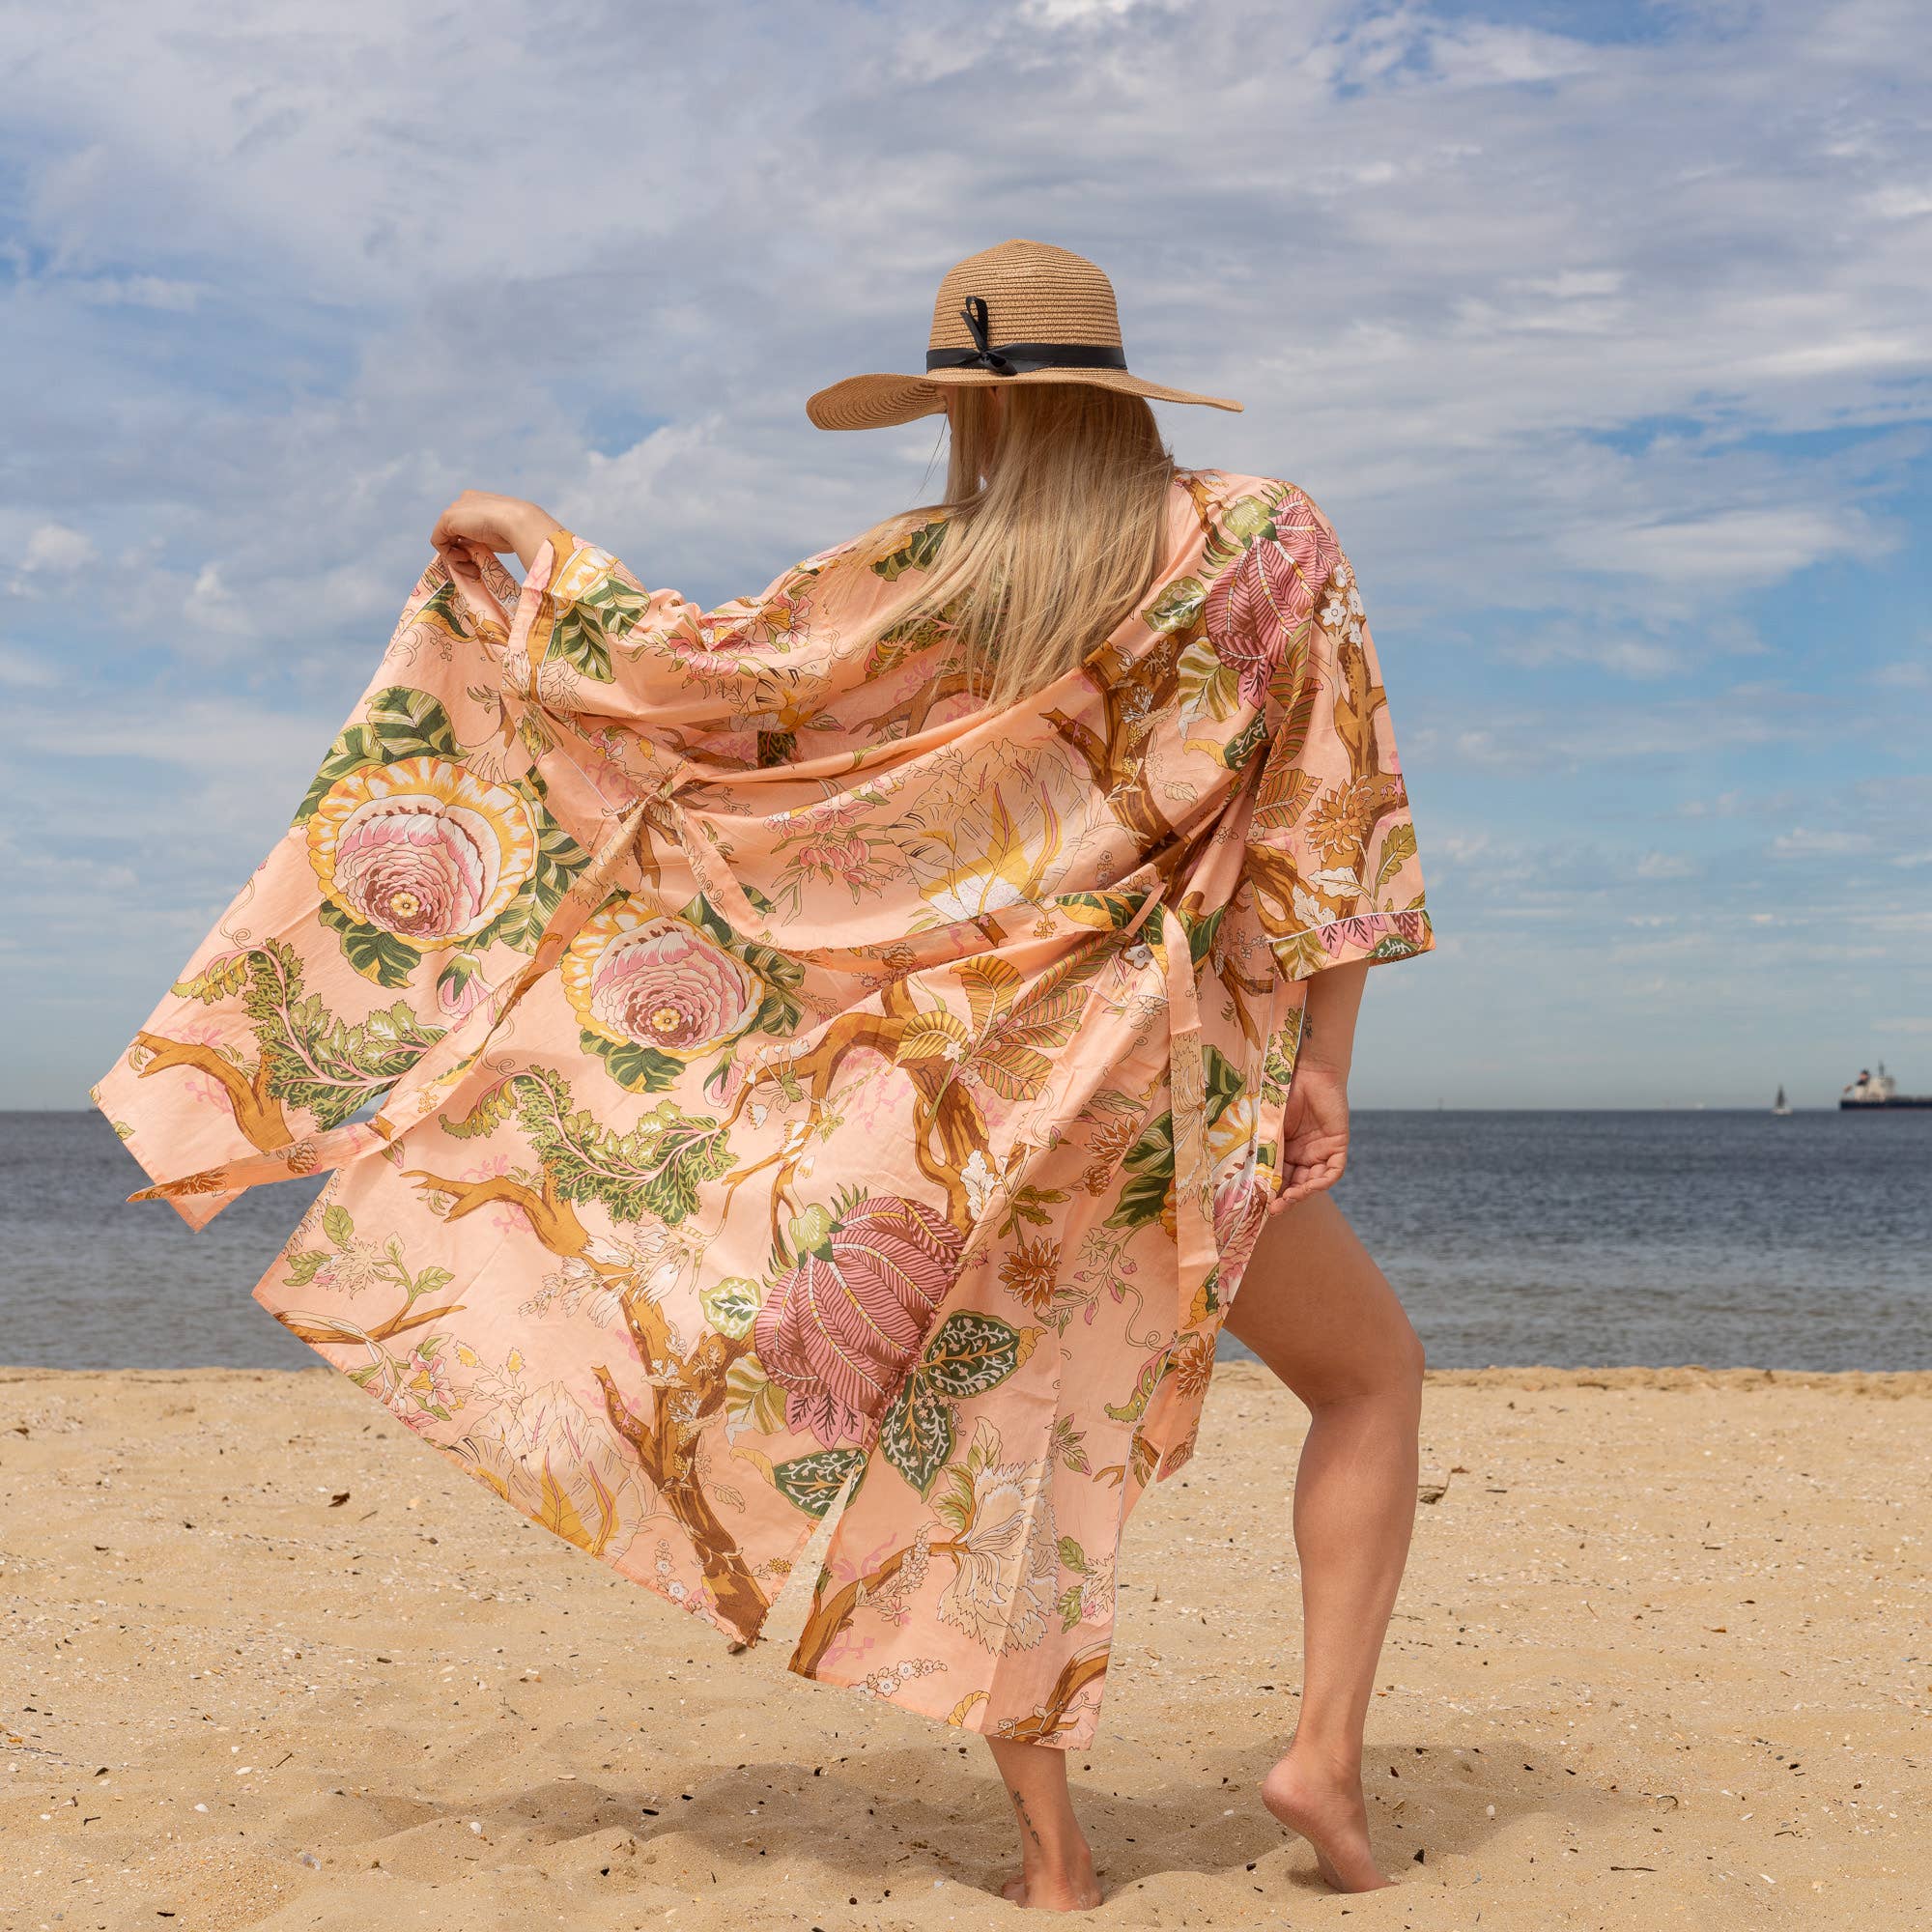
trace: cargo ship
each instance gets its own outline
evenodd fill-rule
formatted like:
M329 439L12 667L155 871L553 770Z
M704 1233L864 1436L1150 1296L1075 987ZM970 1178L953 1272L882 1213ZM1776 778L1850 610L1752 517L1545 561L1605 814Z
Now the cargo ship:
M1851 1111L1919 1109L1932 1109L1932 1094L1914 1095L1898 1094L1895 1081L1886 1070L1881 1061L1875 1070L1862 1069L1857 1079L1842 1090L1839 1104L1840 1110Z

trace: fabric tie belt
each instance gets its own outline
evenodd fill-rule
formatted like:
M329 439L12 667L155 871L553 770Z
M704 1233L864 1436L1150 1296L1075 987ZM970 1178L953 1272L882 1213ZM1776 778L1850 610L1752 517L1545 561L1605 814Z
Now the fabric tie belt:
M1156 888L1126 929L1131 934L1158 908L1164 971L1175 1169L1177 1273L1176 1326L1186 1327L1196 1294L1217 1266L1220 1257L1213 1225L1211 1170L1207 1144L1205 1058L1200 1009L1189 936L1182 921L1169 908Z

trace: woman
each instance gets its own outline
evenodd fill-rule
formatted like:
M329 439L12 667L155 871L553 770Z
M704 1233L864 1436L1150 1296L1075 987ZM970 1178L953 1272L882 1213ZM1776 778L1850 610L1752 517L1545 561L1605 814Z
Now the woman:
M820 427L857 429L946 411L952 446L946 498L801 562L759 594L702 612L520 500L466 493L449 507L381 667L276 846L94 1097L177 1210L198 1227L242 1187L295 1173L335 1172L255 1296L466 1472L589 1552L749 1645L815 1525L839 1508L790 1668L987 1736L1023 1829L1017 1900L1065 1909L1099 1897L1065 1786L1065 1751L1094 1738L1109 1655L1120 1532L1141 1492L1186 1463L1224 1321L1312 1407L1295 1505L1308 1656L1300 1723L1262 1795L1344 1889L1377 1886L1360 1786L1362 1725L1413 1504L1419 1350L1394 1297L1326 1199L1348 1150L1348 1061L1366 967L1433 945L1382 688L1350 569L1324 517L1293 484L1172 466L1144 398L1239 407L1153 385L1127 370L1110 284L1079 256L1017 241L961 262L942 283L923 374L850 378L809 402Z

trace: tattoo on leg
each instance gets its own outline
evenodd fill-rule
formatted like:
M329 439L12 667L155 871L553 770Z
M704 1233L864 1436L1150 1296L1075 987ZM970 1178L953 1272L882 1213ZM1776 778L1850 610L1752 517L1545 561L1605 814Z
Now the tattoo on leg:
M1009 1795L1021 1821L1036 1846L1043 1849L1039 1835L1032 1821L1024 1801L1020 1794L1009 1790Z

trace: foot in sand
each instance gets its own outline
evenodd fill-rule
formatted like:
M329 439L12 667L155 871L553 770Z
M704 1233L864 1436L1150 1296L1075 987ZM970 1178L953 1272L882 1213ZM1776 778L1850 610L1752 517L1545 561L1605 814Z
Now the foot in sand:
M1269 1812L1283 1825L1307 1839L1315 1851L1321 1877L1335 1890L1356 1892L1384 1888L1393 1883L1377 1866L1370 1848L1364 1797L1358 1772L1319 1760L1313 1752L1292 1747L1262 1781L1261 1796Z
M1051 1861L1031 1864L1003 1887L1003 1896L1020 1906L1057 1911L1079 1911L1094 1908L1103 1901L1088 1847L1082 1842Z

